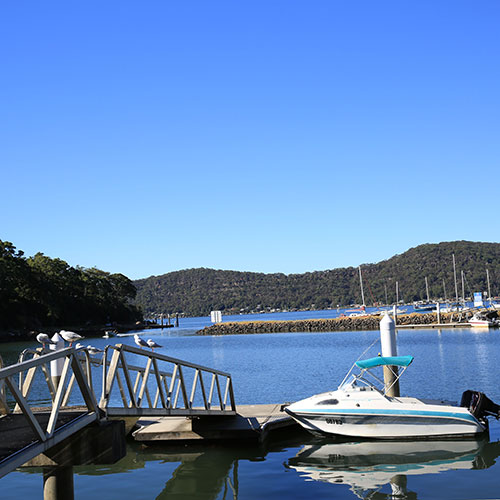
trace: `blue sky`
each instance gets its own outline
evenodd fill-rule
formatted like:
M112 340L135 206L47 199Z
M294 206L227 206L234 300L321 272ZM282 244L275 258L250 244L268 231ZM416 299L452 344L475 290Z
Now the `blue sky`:
M3 208L0 212L0 239L11 241L29 256L39 251L77 265L124 273L133 279L194 267L264 272L298 273L377 262L420 244L454 240L499 241L500 79L499 1L293 1L122 1L12 2L2 4L0 22L2 60L0 154Z

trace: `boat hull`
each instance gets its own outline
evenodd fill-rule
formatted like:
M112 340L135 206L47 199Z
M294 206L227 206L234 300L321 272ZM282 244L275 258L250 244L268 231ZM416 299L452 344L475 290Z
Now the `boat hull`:
M384 410L365 412L352 410L348 411L338 410L334 411L314 412L294 411L289 408L284 409L305 428L314 433L364 438L387 439L420 439L477 437L487 431L487 427L480 422L471 414L458 411Z

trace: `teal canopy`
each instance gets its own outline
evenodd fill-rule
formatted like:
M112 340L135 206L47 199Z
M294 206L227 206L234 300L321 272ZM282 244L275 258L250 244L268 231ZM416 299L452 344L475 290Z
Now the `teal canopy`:
M358 361L355 363L359 368L364 369L373 368L379 366L391 365L405 367L409 366L413 360L413 356L397 356L383 357L380 356L376 357Z

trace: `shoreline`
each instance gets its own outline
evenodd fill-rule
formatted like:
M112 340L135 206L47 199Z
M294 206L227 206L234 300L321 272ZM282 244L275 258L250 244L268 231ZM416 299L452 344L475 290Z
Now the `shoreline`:
M357 331L366 330L378 330L381 317L375 316L365 316L363 317L344 317L324 319L290 320L277 320L217 323L206 327L196 332L196 335L223 335L246 334L308 332ZM437 324L437 313L431 313L423 314L417 313L397 315L397 327L428 326ZM440 325L457 324L451 320L456 317L456 313L442 313ZM467 325L467 319L460 324Z
M51 336L62 330L68 330L80 334L84 337L89 338L98 338L103 336L106 331L112 331L116 333L125 333L134 330L142 330L159 328L161 326L151 323L138 323L133 324L118 324L111 326L107 325L81 326L69 326L65 325L61 326L42 327L34 329L18 329L0 330L0 344L3 343L29 341L36 341L36 336L41 332L46 333ZM162 328L168 328L168 325Z

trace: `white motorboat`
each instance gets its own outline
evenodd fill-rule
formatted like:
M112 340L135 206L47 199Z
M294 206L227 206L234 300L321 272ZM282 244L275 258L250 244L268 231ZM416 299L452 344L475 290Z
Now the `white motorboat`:
M486 313L476 312L468 321L469 324L474 327L486 327L486 328L499 326L498 318L490 317L490 314Z
M435 311L437 309L437 305L436 303L424 302L420 302L418 303L414 303L413 306L415 312L425 312L423 313L431 312Z
M422 399L411 397L391 397L386 394L390 388L385 389L383 379L376 373L376 369L385 366L395 366L403 369L395 381L401 376L413 360L413 356L399 356L379 357L356 361L337 390L313 396L294 403L284 408L286 412L308 430L315 433L365 438L388 439L433 439L439 437L469 437L482 434L488 430L487 416L500 417L500 407L487 398L483 393L468 390L463 393L461 405L457 406L447 401ZM354 374L354 367L360 368L360 373Z
M491 299L490 298L488 304L492 309L499 310L500 310L500 303Z

